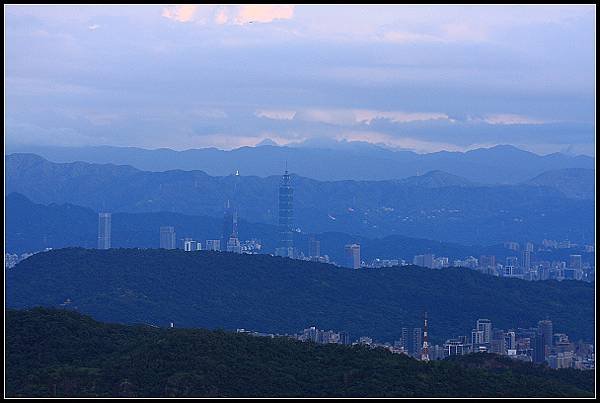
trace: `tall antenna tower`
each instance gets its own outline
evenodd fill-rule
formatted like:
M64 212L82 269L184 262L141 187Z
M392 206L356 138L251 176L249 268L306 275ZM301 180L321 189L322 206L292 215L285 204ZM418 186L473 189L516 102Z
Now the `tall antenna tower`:
M427 312L425 312L424 319L424 325L423 344L421 356L421 361L429 361L428 346L428 327Z

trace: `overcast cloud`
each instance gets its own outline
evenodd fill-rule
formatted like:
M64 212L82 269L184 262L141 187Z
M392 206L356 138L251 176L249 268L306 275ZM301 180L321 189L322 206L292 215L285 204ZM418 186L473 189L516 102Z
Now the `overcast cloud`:
M428 152L444 149L463 150L498 144L513 144L542 154L557 151L595 155L595 6L432 7L416 6L220 6L188 5L176 6L5 6L6 144L108 145L182 149L211 146L227 148L256 144L268 137L281 144L320 138L359 140Z

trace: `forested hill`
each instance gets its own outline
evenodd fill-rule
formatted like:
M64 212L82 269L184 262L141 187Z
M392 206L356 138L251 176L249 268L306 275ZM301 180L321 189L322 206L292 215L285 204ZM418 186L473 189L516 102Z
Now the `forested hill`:
M155 328L147 326L128 326L104 324L73 312L37 308L27 311L8 310L6 318L6 383L5 396L14 397L242 397L362 397L457 396L472 397L495 396L533 396L594 397L594 372L570 369L554 370L489 354L479 354L462 357L458 360L424 363L380 349L371 350L362 346L319 345L282 338L271 339L218 331Z
M353 270L329 265L264 255L244 255L203 251L194 252L154 249L124 249L96 250L73 248L35 254L6 272L6 305L12 308L27 308L37 306L57 307L63 304L100 320L128 323L151 323L163 326L174 321L178 326L231 329L242 328L275 333L295 333L309 326L349 332L352 338L370 336L379 341L399 340L402 327L417 327L422 325L424 310L429 313L429 337L435 343L443 343L447 338L469 334L478 318L489 318L495 327L504 329L535 326L539 320L548 318L553 321L555 331L567 333L574 340L594 340L594 285L577 281L528 282L516 279L498 278L463 269L431 270L412 266L365 270Z

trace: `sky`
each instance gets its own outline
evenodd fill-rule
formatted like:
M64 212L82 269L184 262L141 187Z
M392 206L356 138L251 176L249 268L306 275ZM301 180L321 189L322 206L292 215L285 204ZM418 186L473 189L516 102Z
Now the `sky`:
M259 144L267 138L279 144L323 144L333 141L361 141L423 153L443 150L460 151L506 143L541 154L560 152L595 156L595 6L527 6L277 5L19 6L5 6L5 137L7 146L55 145L66 146L103 145L182 149L209 147L228 149Z

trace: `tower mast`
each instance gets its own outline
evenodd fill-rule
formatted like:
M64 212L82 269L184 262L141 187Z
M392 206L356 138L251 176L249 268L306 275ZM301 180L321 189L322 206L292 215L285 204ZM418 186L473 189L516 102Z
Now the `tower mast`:
M428 346L428 327L427 312L425 312L424 319L424 326L423 343L421 357L421 361L429 361Z

